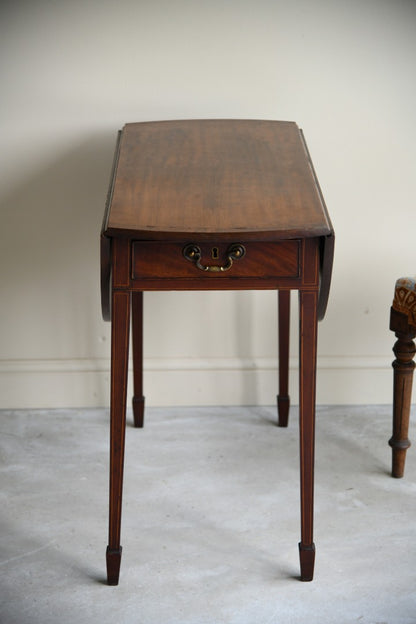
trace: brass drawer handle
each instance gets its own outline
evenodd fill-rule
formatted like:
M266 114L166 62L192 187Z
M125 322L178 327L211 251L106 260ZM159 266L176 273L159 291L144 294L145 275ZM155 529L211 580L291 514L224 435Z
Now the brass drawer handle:
M192 243L185 246L183 250L183 254L186 259L194 263L199 270L206 272L224 272L229 270L233 266L233 261L242 258L246 252L245 248L242 244L234 243L229 246L226 253L227 257L227 261L225 265L221 266L215 265L203 265L201 262L201 257L202 255L200 247Z

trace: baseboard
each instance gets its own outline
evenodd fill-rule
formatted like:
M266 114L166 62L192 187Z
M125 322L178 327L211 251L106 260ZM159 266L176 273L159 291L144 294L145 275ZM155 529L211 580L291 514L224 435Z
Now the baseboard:
M241 359L237 358L201 359L180 358L176 359L145 359L144 383L147 406L214 405L269 405L275 403L277 391L277 364L274 358ZM80 407L100 407L109 405L109 361L105 359L74 359L70 360L0 360L0 409ZM392 372L389 360L379 357L318 357L317 404L373 404L390 403L392 399ZM290 391L292 404L297 404L298 386L298 362L294 357L290 362ZM129 379L129 394L132 386Z

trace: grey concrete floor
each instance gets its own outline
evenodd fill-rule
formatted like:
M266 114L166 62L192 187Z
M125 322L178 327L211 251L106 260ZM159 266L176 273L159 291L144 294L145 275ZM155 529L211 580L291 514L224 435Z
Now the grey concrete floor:
M404 480L389 477L390 463L390 408L386 406L344 407L319 407L317 413L315 538L317 553L314 582L304 584L298 580L299 496L297 408L293 408L288 430L275 427L275 408L148 408L144 430L135 430L128 420L122 538L123 554L119 587L105 585L105 550L107 542L108 446L108 414L107 410L0 411L1 450L1 624L223 624L332 623L410 624L416 621L416 450L409 449Z

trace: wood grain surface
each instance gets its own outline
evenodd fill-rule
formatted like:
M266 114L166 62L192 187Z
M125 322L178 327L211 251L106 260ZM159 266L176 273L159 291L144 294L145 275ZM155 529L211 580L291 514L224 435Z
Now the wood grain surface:
M324 236L330 234L331 228L313 173L300 130L294 122L238 120L187 120L125 124L121 135L120 156L117 163L111 205L104 230L110 236L134 235L141 239L171 239L195 234L246 235L250 238Z

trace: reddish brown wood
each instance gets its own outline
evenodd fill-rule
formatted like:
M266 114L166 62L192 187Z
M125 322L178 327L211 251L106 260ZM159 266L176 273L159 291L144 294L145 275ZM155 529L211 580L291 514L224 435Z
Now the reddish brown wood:
M321 238L321 264L320 287L318 303L318 321L322 320L325 315L328 301L331 282L335 241L334 234L332 227L329 233ZM316 190L319 195L323 210L330 224L330 220L317 176L310 155L303 132L301 129L300 132L315 184Z
M101 302L102 316L104 321L111 321L111 239L101 234L100 241L101 273Z
M118 131L116 146L114 154L109 186L101 231L100 242L101 279L101 305L103 320L107 321L111 321L111 267L112 263L111 248L111 238L105 235L108 223L108 218L110 210L115 180L115 173L118 161L120 145L120 141L122 132Z
M109 538L107 550L107 570L108 584L113 585L118 584L121 555L120 541L123 479L127 382L129 343L130 303L130 291L113 290L112 299L112 331L111 364L110 451L109 520Z
M319 274L319 250L315 242L307 240L304 247L305 280L308 285L308 289L299 289L299 419L300 441L300 481L301 503L301 540L299 547L301 574L301 581L310 581L313 577L315 554L315 546L313 540L314 479L315 417L316 371L317 343L318 304L319 292L318 288Z
M394 372L393 397L393 434L388 443L392 448L392 477L401 478L404 474L406 451L411 445L408 434L411 405L412 387L415 364L413 360L416 350L414 339L416 335L416 327L409 325L407 316L391 308L390 327L395 333L397 340L393 348L394 353L396 358L392 364Z
M141 239L159 239L186 238L193 234L216 234L224 237L243 235L255 240L261 233L270 233L273 239L328 235L332 229L320 197L299 129L294 122L235 120L187 120L128 124L123 129L119 159L107 229L110 236L131 233Z
M290 403L289 390L289 349L290 327L290 291L284 291L280 290L278 294L278 328L279 368L279 393L277 397L278 413L278 426L283 427L287 427L288 421Z
M132 339L133 361L133 379L134 393L132 401L134 422L135 427L139 428L143 427L144 421L144 410L145 398L143 395L143 292L133 292L132 297Z
M214 281L217 287L219 280L241 278L270 279L274 280L284 278L298 278L300 273L299 260L301 242L296 240L271 242L267 241L255 242L244 242L245 253L243 258L234 261L230 269L224 272L201 271L196 264L190 261L184 262L184 256L183 252L189 242L185 240L177 242L142 241L133 243L133 279L144 283L148 279L153 280L156 274L158 279L174 279L183 278ZM227 262L227 251L232 241L223 243L213 238L208 242L199 243L198 247L202 254L202 265L207 266L225 266ZM218 255L214 260L213 255Z
M307 546L306 547L301 541L298 546L299 546L299 553L301 573L300 580L303 581L311 581L313 580L315 560L315 544L313 543Z
M315 549L313 538L314 477L314 449L315 427L315 397L316 375L317 323L317 310L318 298L317 291L300 291L299 298L300 330L299 361L300 371L299 386L300 467L301 483L301 541L299 546L301 573L301 580L306 581L312 580L314 567Z
M121 553L120 540L130 301L132 295L134 386L133 408L136 427L143 425L143 329L142 292L148 290L279 289L279 424L287 424L290 288L300 291L300 409L301 529L300 558L302 580L312 580L314 555L313 532L313 481L316 349L318 310L324 311L329 288L333 249L333 232L302 135L295 123L221 120L132 124L125 126L116 152L114 172L102 232L103 315L109 317L108 298L112 299L112 338L109 544L107 551L108 580L111 585L118 582ZM227 271L204 271L205 266L228 267L230 244L244 246L244 253L234 260ZM190 261L183 253L188 243L200 248L200 264Z
M122 551L122 547L112 549L107 545L106 555L107 575L107 581L108 585L113 586L118 585L119 579L121 561Z

